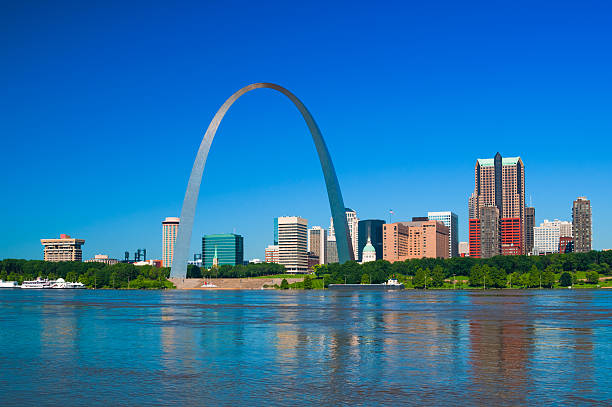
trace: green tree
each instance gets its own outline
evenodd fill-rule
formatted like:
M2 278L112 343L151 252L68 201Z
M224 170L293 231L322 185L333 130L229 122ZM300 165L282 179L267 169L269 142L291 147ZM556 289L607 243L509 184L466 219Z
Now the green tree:
M369 284L370 280L370 278L368 274L366 273L364 273L361 278L361 284Z
M423 268L418 268L412 280L413 286L415 288L424 288L425 286L425 281L426 275L425 270L421 269Z
M556 279L555 277L555 273L548 269L548 268L543 272L541 277L542 279L542 285L543 287L552 288L554 285Z
M483 280L484 276L483 267L477 264L471 267L468 278L468 283L470 286L477 287L482 287L483 285Z
M572 284L572 277L570 273L566 271L560 275L559 281L559 285L565 287L571 286Z
M489 267L486 278L487 286L498 288L505 288L507 285L507 275L506 271L502 268L494 267Z
M588 283L593 284L597 284L599 281L599 274L595 271L588 271L586 274L586 278Z
M520 286L521 284L521 276L518 272L514 272L510 274L509 277L510 289L514 285Z
M529 273L528 282L528 287L534 288L539 287L541 282L540 277L540 271L537 267L537 266L533 265Z
M303 283L304 289L309 290L313 288L313 283L311 277L308 275L307 274L304 278Z
M444 272L443 268L439 265L435 265L431 273L431 286L434 287L442 287L444 283Z
M73 271L66 273L66 278L64 279L68 282L76 282L78 278L77 273Z
M280 289L286 290L289 289L289 284L287 280L285 279L283 279L280 286Z

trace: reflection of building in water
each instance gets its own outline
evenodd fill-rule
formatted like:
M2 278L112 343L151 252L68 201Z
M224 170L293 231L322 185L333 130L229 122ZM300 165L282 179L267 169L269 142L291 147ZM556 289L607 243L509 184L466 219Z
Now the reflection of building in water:
M470 362L472 377L472 384L477 392L483 397L483 404L497 404L501 398L504 402L513 405L526 403L527 386L529 381L528 372L529 354L532 339L526 325L530 322L530 314L524 304L516 304L516 297L499 298L499 303L493 305L487 297L471 296L472 302L479 307L489 308L487 314L473 316L469 325L470 351ZM504 381L497 380L504 376ZM523 315L520 310L526 310Z

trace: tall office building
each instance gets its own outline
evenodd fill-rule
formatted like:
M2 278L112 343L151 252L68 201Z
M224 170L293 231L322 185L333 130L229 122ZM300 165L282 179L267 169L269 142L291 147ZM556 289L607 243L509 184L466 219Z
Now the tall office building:
M355 261L359 258L358 247L358 237L359 233L358 226L359 220L355 211L349 208L345 208L347 223ZM330 222L329 237L335 239L335 234L334 229L333 218L330 218Z
M335 236L333 237L328 237L327 241L326 250L326 264L339 263L339 260L337 248L337 244Z
M174 247L177 236L179 223L180 223L180 218L176 217L167 217L162 223L162 267L172 267Z
M533 252L534 244L534 237L535 217L535 207L526 207L525 210L525 253L529 254Z
M383 226L386 222L384 220L372 219L366 220L358 220L358 246L357 246L359 257L355 259L360 262L364 262L363 255L363 251L369 238L371 244L374 248L376 256L376 260L383 258Z
M475 168L475 188L469 199L469 207L470 225L472 225L472 220L481 218L483 208L494 207L498 210L500 227L497 239L500 243L500 255L510 255L525 254L525 172L524 165L520 157L509 157L503 158L498 152L493 159L478 159ZM470 236L470 246L474 240L474 236ZM475 232L477 228L470 227L470 231ZM472 246L469 251L472 253Z
M574 252L587 252L592 250L592 211L590 201L585 197L579 197L573 202L572 215L574 246Z
M294 273L306 273L308 269L307 238L307 220L296 216L278 217L278 235L279 257L279 263L285 266L287 272Z
M480 219L470 219L469 224L469 253L470 257L479 258L488 258L501 254L500 244L501 228L498 209L495 207L483 207L480 211Z
M427 220L435 220L440 221L449 228L449 257L459 257L458 243L459 245L458 236L458 216L454 213L450 211L443 211L441 212L428 212Z
M278 245L278 217L275 217L273 221L273 245Z
M435 258L448 258L449 254L448 245L448 238L449 230L441 221L430 221L397 222L383 225L383 259L391 262L402 261L409 259L426 257Z
M214 266L229 265L233 266L238 265L242 265L244 260L244 241L242 236L235 234L230 233L226 234L217 234L205 235L202 239L202 259L203 267L209 269Z
M43 239L40 240L44 248L44 261L54 262L67 261L82 261L82 248L81 246L85 244L85 240L72 238L66 234L61 234L59 239L57 238Z
M313 226L308 232L308 251L314 255L318 256L318 260L319 264L326 264L327 235L325 229L319 226Z

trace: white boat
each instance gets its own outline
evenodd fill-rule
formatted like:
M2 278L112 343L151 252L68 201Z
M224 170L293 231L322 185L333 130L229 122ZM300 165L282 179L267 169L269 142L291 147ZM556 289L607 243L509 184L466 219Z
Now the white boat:
M20 287L24 289L41 289L50 288L52 283L48 281L50 280L37 278L36 280L27 281L23 281Z
M210 282L205 281L203 285L202 284L201 288L216 288L218 287L214 284Z
M84 289L86 288L84 284L79 282L67 282L66 284L66 288L71 289Z
M64 279L60 278L56 279L58 280L54 280L50 281L51 285L49 288L56 289L76 289L85 288L85 285L79 282L66 282Z
M19 285L17 281L6 281L0 280L0 288L19 288Z

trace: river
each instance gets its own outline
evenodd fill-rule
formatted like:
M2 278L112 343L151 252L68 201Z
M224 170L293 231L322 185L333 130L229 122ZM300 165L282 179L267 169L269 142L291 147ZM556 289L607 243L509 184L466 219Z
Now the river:
M105 405L382 405L499 405L548 404L609 405L612 401L612 290L405 291L401 292L257 291L194 291L34 290L0 289L0 404L5 406L42 405L84 406Z

